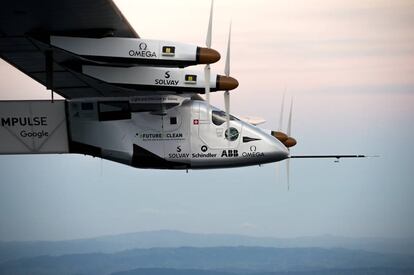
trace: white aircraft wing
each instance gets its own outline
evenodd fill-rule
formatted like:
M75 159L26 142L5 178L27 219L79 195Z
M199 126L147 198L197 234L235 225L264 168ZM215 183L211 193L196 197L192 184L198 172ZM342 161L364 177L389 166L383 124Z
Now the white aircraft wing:
M0 57L24 73L47 87L52 85L53 91L68 99L84 97L115 96L129 96L133 92L126 89L121 89L87 77L70 69L62 64L70 63L74 57L63 51L53 51L52 59L45 58L45 52L49 46L39 42L32 36L51 35L68 35L99 38L109 36L113 37L140 38L111 0L43 0L39 1L27 0L5 0L0 3ZM49 75L54 75L50 81Z
M267 121L263 118L254 116L248 116L245 115L241 116L235 116L241 120L253 125L257 126L258 125L265 123Z

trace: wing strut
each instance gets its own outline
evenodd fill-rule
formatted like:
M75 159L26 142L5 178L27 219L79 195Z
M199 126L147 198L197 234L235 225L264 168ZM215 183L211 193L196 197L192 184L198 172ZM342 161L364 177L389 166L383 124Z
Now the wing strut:
M51 98L52 104L54 101L54 97L53 86L54 88L53 81L53 52L52 50L48 50L46 51L45 52L45 58L46 76L46 89L51 90Z

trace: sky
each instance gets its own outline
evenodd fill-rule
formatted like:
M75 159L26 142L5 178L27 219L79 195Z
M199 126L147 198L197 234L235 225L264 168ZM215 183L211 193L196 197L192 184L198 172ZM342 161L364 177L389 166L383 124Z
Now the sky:
M240 87L231 92L231 109L234 114L259 116L267 120L263 128L278 129L282 94L294 98L292 134L298 141L291 154L364 154L381 156L377 158L345 160L335 163L331 160L291 160L291 189L286 188L285 163L243 168L184 172L137 169L99 159L81 155L0 156L0 240L63 240L149 230L169 229L207 233L233 233L257 236L290 237L324 235L359 237L386 237L399 238L414 237L414 165L414 107L414 2L410 0L374 0L327 1L257 0L253 1L215 0L213 47L225 55L228 27L232 20L231 75L239 79ZM169 40L204 45L210 1L167 0L137 1L117 0L116 4L142 38ZM42 86L4 62L0 61L0 99L48 99L50 94ZM212 105L223 107L223 95L219 92L212 95ZM211 67L214 71L223 72L224 59Z

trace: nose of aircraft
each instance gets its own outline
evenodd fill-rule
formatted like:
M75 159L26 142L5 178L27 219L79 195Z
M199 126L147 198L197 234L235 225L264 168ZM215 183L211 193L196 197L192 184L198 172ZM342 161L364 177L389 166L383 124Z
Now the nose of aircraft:
M264 131L263 130L259 131L256 130L256 133L260 133L260 138L262 143L263 142L261 147L264 149L265 154L266 158L266 162L275 162L283 160L289 158L290 153L287 147L280 141L276 138Z
M283 160L289 158L290 153L287 147L283 145L280 141L275 138L271 141L272 143L273 152L270 154L275 157L276 160L274 161L278 161Z

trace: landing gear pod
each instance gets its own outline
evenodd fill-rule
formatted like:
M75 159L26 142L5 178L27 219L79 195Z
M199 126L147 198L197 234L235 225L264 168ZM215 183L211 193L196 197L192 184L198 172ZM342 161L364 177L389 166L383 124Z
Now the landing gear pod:
M137 65L144 64L166 66L177 66L182 67L199 64L209 64L217 62L220 58L220 54L214 49L198 47L194 45L160 40L148 40L133 38L122 38L116 37L94 38L71 37L59 36L50 36L50 45L71 53L89 61L117 65Z

